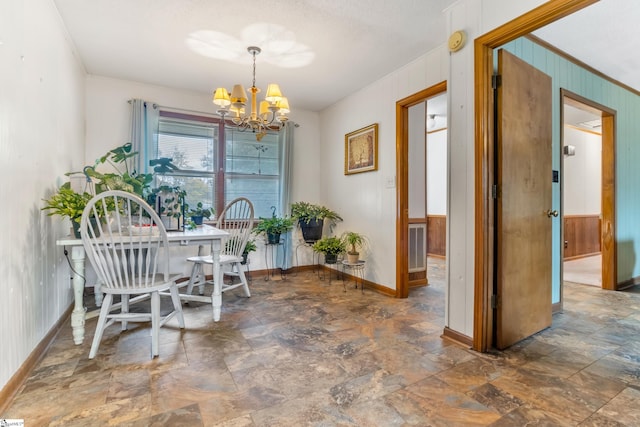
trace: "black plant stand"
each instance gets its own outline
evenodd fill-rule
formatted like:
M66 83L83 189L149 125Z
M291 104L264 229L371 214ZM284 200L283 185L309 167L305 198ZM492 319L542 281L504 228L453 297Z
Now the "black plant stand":
M277 264L277 260L278 250L281 246L283 249L283 263L286 256L286 240L281 240L277 243L272 243L267 241L265 244L265 263L267 274L265 277L265 281L268 281L272 279L274 275L274 270L279 267L275 264ZM286 274L282 265L280 271L281 279L284 280L286 279Z
M325 256L325 258L323 264L328 267L329 285L331 285L332 275L332 271L335 270L336 274L336 280L340 278L339 274L340 274L339 266L342 260L338 259L332 260L327 260ZM324 280L325 276L324 275L324 271L323 269L322 276L319 276L320 280ZM335 266L337 268L331 268L331 266Z
M365 262L364 260L360 260L354 263L351 263L346 260L341 260L342 268L342 276L343 286L344 292L346 292L345 275L345 269L348 269L355 274L354 275L355 288L358 289L358 281L360 281L361 288L361 292L364 293L364 274Z

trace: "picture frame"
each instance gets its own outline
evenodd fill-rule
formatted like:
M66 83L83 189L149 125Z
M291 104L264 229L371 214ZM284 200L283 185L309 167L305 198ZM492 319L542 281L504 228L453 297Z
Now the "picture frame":
M349 133L345 134L345 155L344 174L346 175L364 172L374 171L378 169L378 123L370 125Z

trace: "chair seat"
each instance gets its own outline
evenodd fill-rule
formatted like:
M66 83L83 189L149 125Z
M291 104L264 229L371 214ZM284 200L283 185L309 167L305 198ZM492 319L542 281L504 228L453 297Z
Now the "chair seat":
M243 261L242 257L232 255L222 254L219 257L219 261L221 265L223 264L227 264L241 262ZM187 258L187 261L192 262L208 264L213 264L213 260L211 255L207 255L205 256L195 256Z
M156 274L154 281L149 280L149 281L157 284L150 286L146 284L139 286L133 286L126 288L118 288L102 287L100 288L101 292L118 295L131 294L129 295L158 291L164 291L169 289L169 287L176 283L177 280L184 276L181 274L177 275L164 282L163 274Z

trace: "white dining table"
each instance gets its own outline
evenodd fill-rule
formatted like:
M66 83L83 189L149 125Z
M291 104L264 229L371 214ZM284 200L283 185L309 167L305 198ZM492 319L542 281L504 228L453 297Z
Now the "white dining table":
M169 246L182 246L210 244L213 261L213 278L214 284L212 296L188 295L181 295L182 299L211 302L213 321L220 321L222 298L221 286L223 281L219 262L219 258L222 242L229 234L225 231L212 226L202 225L193 230L177 231L167 231ZM85 332L85 323L87 312L83 299L85 283L85 253L83 244L81 239L70 236L56 240L57 246L70 247L73 266L73 274L74 308L71 315L71 324L74 342L77 346L83 343ZM96 284L96 305L101 305L102 297L98 284Z

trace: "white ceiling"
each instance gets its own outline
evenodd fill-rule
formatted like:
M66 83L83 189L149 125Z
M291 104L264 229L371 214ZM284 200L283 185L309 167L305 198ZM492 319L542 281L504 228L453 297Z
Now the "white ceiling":
M399 3L386 0L239 0L232 1L211 0L54 0L88 73L98 75L208 93L221 85L230 90L236 82L251 87L251 56L245 51L248 45L259 45L264 51L257 57L256 86L265 89L267 83L279 83L292 108L319 111L395 70L445 42L447 38L444 9L458 0L403 0ZM637 28L640 18L640 3L636 0L603 0L586 10L565 19L571 26L557 23L535 34L595 68L635 88L640 90L640 50L627 50L626 43L640 40ZM203 51L214 56L231 55L231 61L201 55ZM266 23L267 32L255 29Z
M636 0L603 0L579 11L553 24L535 31L535 35L599 71L635 89L640 91L640 2Z
M251 86L251 57L246 51L247 46L256 45L264 49L257 59L256 85L263 90L270 82L279 83L292 108L318 111L404 65L447 40L443 10L457 0L402 0L402 8L396 2L383 0L272 0L54 0L88 73L210 93L220 85L230 90L234 83L241 83L247 88ZM250 24L265 23L285 28L298 45L306 46L313 55L312 63L298 68L285 68L266 62L263 58L270 54L264 40L264 34L250 34ZM215 31L224 35L234 51L240 46L245 57L245 64L205 57L188 48L186 44L189 35L198 31Z

